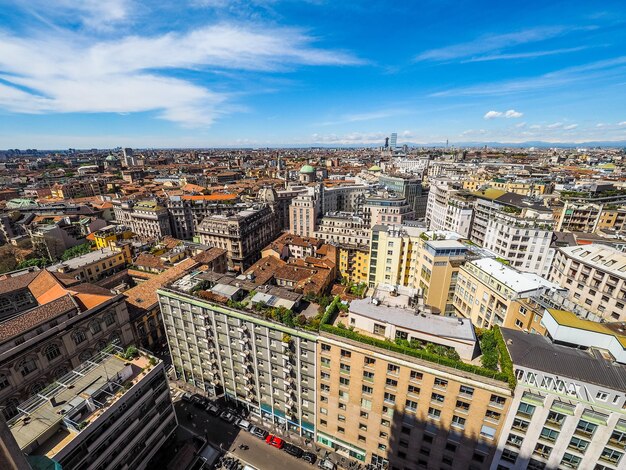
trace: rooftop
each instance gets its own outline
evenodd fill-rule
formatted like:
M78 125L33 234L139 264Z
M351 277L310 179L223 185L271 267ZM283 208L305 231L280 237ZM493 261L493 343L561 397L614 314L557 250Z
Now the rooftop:
M62 270L66 267L70 270L75 270L90 264L96 263L107 258L121 254L121 253L110 248L106 247L107 248L102 248L80 256L75 257L70 259L47 267L47 271L53 271Z
M511 289L518 294L537 290L543 287L548 288L557 288L557 286L536 274L521 272L503 264L492 258L482 258L470 262L482 271Z
M605 245L597 244L590 244L591 245L561 247L559 250L568 256L574 259L595 267L602 271L607 271L622 277L626 277L626 254Z
M502 328L501 332L514 365L537 370L563 377L567 377L588 383L610 388L620 392L626 392L626 366L607 360L599 354L595 355L590 351L586 351L571 347L555 344L548 338L544 336L506 328Z
M140 355L133 359L126 359L118 355L122 352L121 348L111 345L108 349L99 353L18 406L19 414L7 423L21 449L30 454L41 455L53 458L79 434L89 429L90 425L135 384L140 381L142 371L152 368L156 359L145 355Z

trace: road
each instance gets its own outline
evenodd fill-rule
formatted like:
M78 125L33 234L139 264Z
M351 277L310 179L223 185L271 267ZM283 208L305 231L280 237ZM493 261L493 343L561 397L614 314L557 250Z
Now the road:
M234 426L229 424L214 416L186 402L179 400L175 404L179 425L184 429L206 438L210 443L219 448L221 443L223 449L227 449L238 458L260 470L288 469L293 470L314 470L316 466L309 464L267 444L262 440ZM238 449L239 444L244 444L248 446L247 450ZM193 414L190 420L189 413Z

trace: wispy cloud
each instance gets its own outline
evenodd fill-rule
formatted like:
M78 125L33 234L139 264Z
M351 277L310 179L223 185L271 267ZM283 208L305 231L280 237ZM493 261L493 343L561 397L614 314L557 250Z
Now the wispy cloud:
M262 71L278 71L301 65L318 66L344 66L361 64L361 60L349 53L315 47L313 38L294 28L270 28L254 24L221 23L200 28L184 33L168 33L155 36L128 36L110 40L93 40L83 35L63 35L22 38L0 30L0 107L18 113L127 112L156 112L160 118L192 126L207 126L228 109L224 104L230 97L229 93L215 91L190 80L173 77L169 71L219 69Z
M424 51L415 57L415 61L447 61L459 59L473 59L478 60L484 54L502 51L516 46L544 41L569 34L575 31L594 29L594 26L579 27L561 26L554 26L550 27L537 27L509 33L490 35L485 35L474 40L467 42Z
M514 53L496 54L475 57L462 61L465 62L480 62L502 60L524 59L541 57L575 52L588 49L588 46L579 46L581 47L563 48L557 49Z
M524 114L513 109L511 109L503 112L497 111L492 110L487 112L483 117L486 120L490 120L498 118L504 118L508 119L515 118L521 118Z

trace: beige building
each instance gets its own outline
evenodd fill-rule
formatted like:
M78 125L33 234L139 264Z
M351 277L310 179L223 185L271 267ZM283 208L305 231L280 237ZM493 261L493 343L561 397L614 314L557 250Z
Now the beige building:
M172 235L169 212L155 200L146 200L138 202L115 200L112 201L116 221L129 227L132 232L144 239L158 239L167 236Z
M624 307L626 303L626 254L604 245L593 244L588 245L564 247L557 250L550 275L550 280L567 290L570 300L602 318L613 321L626 321L626 311Z
M311 237L315 236L315 232L317 224L317 220L320 210L319 198L315 188L308 188L308 192L304 194L300 194L292 199L289 209L289 230L292 234L302 236Z
M370 237L370 228L363 218L352 213L342 212L331 212L324 215L320 220L317 229L315 233L315 237L327 243L362 245L369 245Z
M65 274L83 282L95 282L106 278L118 272L122 271L131 260L131 255L130 242L112 242L111 247L102 248L48 267L47 270Z
M410 285L413 279L419 246L420 235L425 231L421 228L398 225L377 225L372 228L370 248L369 286L374 287L379 284L397 285L406 286Z
M209 246L221 248L227 251L228 264L230 268L241 271L245 270L260 258L261 250L276 238L280 229L278 220L272 206L263 205L241 211L231 215L218 214L209 216L204 219L198 228L200 242Z
M484 258L470 261L461 266L454 295L453 303L458 315L470 319L475 326L482 328L490 328L495 325L532 332L542 332L541 321L542 309L538 306L532 308L532 299L546 292L560 290L558 286L534 274L520 272L492 258Z
M321 331L318 341L317 444L353 459L385 468L488 469L490 464L511 399L511 391L506 383L440 365Z

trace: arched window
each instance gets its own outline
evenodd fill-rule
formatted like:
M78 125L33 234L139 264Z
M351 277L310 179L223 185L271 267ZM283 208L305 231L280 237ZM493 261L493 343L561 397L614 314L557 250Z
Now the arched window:
M34 395L38 393L42 390L46 388L47 384L45 382L41 381L36 383L31 387L31 392L30 390L31 395Z
M0 374L0 390L2 390L10 386L10 383L6 374Z
M50 344L45 348L44 353L44 354L49 362L53 360L61 355L60 347L56 344Z
M115 345L120 346L121 344L121 340L120 336L118 332L115 332L110 336L109 341L109 342Z
M87 340L85 333L81 330L78 330L72 333L72 337L76 345L77 345Z
M24 377L28 375L37 369L37 366L35 360L31 358L30 358L23 360L18 369Z
M84 362L88 360L93 356L92 351L88 349L80 353L79 358L80 362Z
M4 408L3 412L5 416L6 420L8 420L15 416L18 412L17 408L19 404L19 401L15 398L9 398L4 404Z
M96 348L98 351L102 351L107 345L107 342L103 340L99 340L96 344Z
M102 329L99 321L97 320L93 320L89 325L90 332L94 335L100 332L101 332Z
M109 312L109 313L105 314L103 319L104 319L105 324L107 327L113 325L115 322L115 318L113 314Z
M55 379L59 379L65 375L69 372L69 370L67 366L61 366L55 370L54 375Z
M142 337L146 336L146 330L143 324L140 324L137 328L139 336Z

